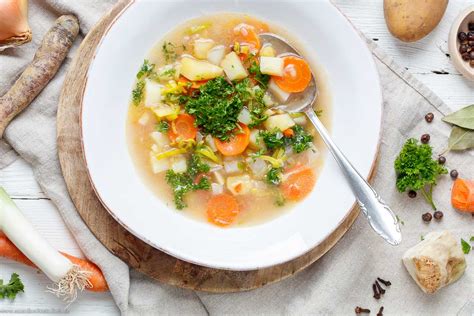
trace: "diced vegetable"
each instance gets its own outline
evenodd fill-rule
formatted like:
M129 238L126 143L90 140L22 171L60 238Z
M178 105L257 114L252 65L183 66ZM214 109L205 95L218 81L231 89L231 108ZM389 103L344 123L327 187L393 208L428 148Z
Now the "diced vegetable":
M152 153L150 153L150 162L153 174L154 173L155 174L168 170L170 167L170 163L169 159L165 158L166 159L158 159L156 158L156 154Z
M210 147L201 143L197 145L195 152L210 160L215 163L221 163L221 159L214 153Z
M249 125L252 121L251 115L248 109L244 107L240 113L238 117L238 121L244 124Z
M284 180L281 185L281 189L284 197L288 200L294 201L301 200L307 196L312 190L316 182L316 177L312 169L306 168L306 169L296 165L293 169L287 170L283 176Z
M238 155L245 151L249 143L250 131L246 124L240 123L239 124L240 129L227 141L222 141L218 139L215 139L217 150L226 156L233 156Z
M176 107L165 104L160 104L158 105L151 108L151 109L156 116L160 119L162 118L171 116L176 114L178 108Z
M194 41L194 56L199 59L206 59L208 55L208 53L214 45L214 40L210 39L199 38Z
M157 72L156 78L161 81L166 82L170 80L178 80L180 73L181 64L177 62L176 63L170 64L164 66L159 68Z
M161 91L163 87L163 86L149 79L145 79L145 96L144 103L146 107L150 107L151 108L157 106L162 103L161 102L162 98Z
M248 166L256 178L262 178L268 170L268 166L266 162L263 159L257 158L256 159L248 158L247 163Z
M170 139L174 142L181 140L188 140L190 139L195 140L197 133L197 129L194 124L195 120L193 116L188 114L184 113L178 115L176 119L172 121L170 130L168 131L168 135Z
M211 135L207 135L205 138L205 141L209 146L213 152L216 152L217 151L217 147L216 147L214 139Z
M232 195L225 193L223 193L212 197L208 202L207 207L207 211L208 221L216 225L221 226L227 226L233 223L240 211L239 205L236 199Z
M167 135L161 132L155 131L151 133L150 136L156 145L158 145L158 149L161 150L164 146L169 145L169 139Z
M266 74L276 76L282 76L283 74L283 68L284 62L282 58L276 57L260 57L260 71L264 74Z
M283 90L287 92L300 92L304 91L309 84L311 80L312 76L311 71L309 65L306 61L301 58L294 56L288 56L283 58L284 60L284 67L283 76L277 77L274 78L277 85Z
M234 27L234 34L237 38L235 40L241 44L246 44L250 45L252 49L256 49L256 50L260 49L260 41L255 29L253 26L243 23L241 23Z
M268 90L279 102L284 103L287 101L290 95L290 93L283 90L276 84L274 79L272 79L269 81Z
M201 80L212 79L220 76L224 73L222 68L203 60L198 60L193 58L187 57L183 57L181 60L181 74L188 79L192 81L199 81Z
M225 46L221 45L219 45L214 47L207 52L207 60L211 63L215 65L220 65L225 55Z
M211 26L213 24L209 22L198 25L192 26L186 31L186 34L191 35L193 35L201 32L205 30Z
M243 171L240 168L240 167L242 163L242 159L233 159L231 160L225 160L224 163L224 169L227 174L239 173Z
M150 115L149 112L144 112L140 117L138 121L139 124L143 126L144 126L148 123L150 119Z
M276 55L275 49L273 48L271 44L267 43L265 44L264 44L259 53L260 56L265 57L275 57Z
M223 60L222 61L220 66L222 67L229 80L233 81L234 80L240 80L246 78L248 75L247 70L246 70L237 54L234 52L230 52L232 53L227 54Z
M263 101L265 105L265 106L269 107L274 105L275 103L272 98L270 94L269 93L265 93L263 97Z
M223 185L225 184L225 179L223 175L222 176L222 171L215 171L214 170L213 175L217 183Z
M282 114L271 116L267 119L264 123L265 128L270 131L273 130L277 129L281 131L284 131L291 127L295 125L295 123L289 114L285 113L286 114Z
M249 144L250 147L254 149L266 149L266 147L264 142L260 136L260 130L256 129L252 129L250 133Z
M221 194L224 192L224 188L223 184L213 183L211 183L211 188L212 192L214 195Z
M295 116L290 114L291 118L292 117L294 122L299 125L305 125L307 123L307 119L305 115L301 113L294 113L297 114L302 114L300 115L295 115Z
M226 185L228 189L232 194L236 195L240 195L249 193L252 188L253 183L249 175L243 175L239 176L231 176L227 178Z
M171 169L176 173L181 173L186 171L187 169L187 164L186 159L184 155L179 155L171 158Z

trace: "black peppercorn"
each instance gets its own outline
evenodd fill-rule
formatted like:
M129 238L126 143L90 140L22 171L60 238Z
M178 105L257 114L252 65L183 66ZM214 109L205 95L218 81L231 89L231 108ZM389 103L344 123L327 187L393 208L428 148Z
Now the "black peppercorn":
M443 156L439 156L438 159L439 164L445 164L446 162L446 158Z
M442 211L435 211L433 215L435 216L433 217L437 220L441 220L442 219L444 214L443 213Z
M469 22L468 25L468 30L470 31L474 31L474 22Z
M474 67L474 59L471 59L469 64L470 64L471 67Z
M463 53L461 56L464 61L468 61L470 60L469 53L465 52L467 53Z
M423 144L427 144L430 140L430 135L428 134L424 134L420 137L422 138L420 139Z
M474 59L474 51L471 50L469 53L469 57L471 61L472 60Z
M459 52L462 54L466 53L468 50L469 46L466 44L461 44L459 48Z
M427 113L425 116L425 118L426 122L430 123L432 122L434 118L434 114L430 112L431 113Z
M408 191L408 196L411 198L415 198L417 195L416 191L412 190Z
M428 212L426 214L425 212L422 216L422 220L425 222L430 222L432 219L432 214Z
M467 40L467 34L464 32L459 32L458 35L458 39L462 42Z
M452 179L456 179L458 176L459 175L457 170L454 169L450 171L450 175Z

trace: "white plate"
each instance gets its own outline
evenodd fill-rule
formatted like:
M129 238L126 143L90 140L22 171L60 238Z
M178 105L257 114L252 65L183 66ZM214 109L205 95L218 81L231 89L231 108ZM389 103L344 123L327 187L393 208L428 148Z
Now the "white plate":
M125 127L128 104L135 74L148 50L170 30L187 19L217 12L241 12L250 14L281 26L296 37L326 70L333 99L333 116L332 133L335 141L363 175L368 175L377 152L381 121L382 99L378 75L371 54L363 41L342 14L328 1L282 1L230 0L214 1L175 0L171 1L137 1L130 5L115 22L103 39L90 68L82 106L82 133L85 156L92 182L102 202L116 220L132 233L149 244L178 258L208 267L236 270L252 270L285 262L305 253L323 241L339 224L349 212L355 200L334 160L328 157L315 189L311 195L292 210L269 222L252 227L223 229L188 218L169 208L146 187L136 172L125 141Z

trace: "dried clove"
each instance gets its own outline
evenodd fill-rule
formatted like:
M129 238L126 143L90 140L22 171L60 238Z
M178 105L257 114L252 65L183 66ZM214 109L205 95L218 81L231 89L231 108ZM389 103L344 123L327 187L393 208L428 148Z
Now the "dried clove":
M374 293L373 297L378 300L379 298L380 300L381 295L380 297L380 292L379 292L377 287L375 283L372 285L373 293Z
M377 316L383 316L383 312L384 308L385 307L381 306L377 314Z
M375 281L375 284L380 294L385 294L385 289L382 288L378 281Z
M370 313L370 310L368 309L357 306L356 305L355 312L357 314L366 313Z
M391 284L391 282L390 281L386 281L378 277L377 279L378 281L386 286L390 286Z

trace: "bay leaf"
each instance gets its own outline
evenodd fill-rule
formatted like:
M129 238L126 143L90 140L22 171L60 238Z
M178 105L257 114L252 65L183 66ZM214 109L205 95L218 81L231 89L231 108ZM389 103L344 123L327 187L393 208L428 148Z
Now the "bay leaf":
M474 130L474 104L472 104L448 115L441 119L444 121L451 124L461 127L469 129Z
M467 149L474 148L474 130L472 130L461 128L457 126L454 126L451 132L448 142L448 150L463 150Z

